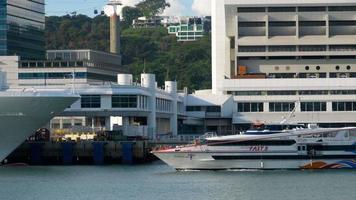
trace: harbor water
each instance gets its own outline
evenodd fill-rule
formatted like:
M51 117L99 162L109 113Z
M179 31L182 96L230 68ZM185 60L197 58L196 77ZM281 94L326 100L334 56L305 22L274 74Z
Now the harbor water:
M355 184L356 180L356 170L350 170L280 171L186 171L178 172L159 161L151 164L132 166L113 165L107 166L47 166L13 167L0 167L0 192L2 200L72 200L89 200L93 199L120 200L140 199L145 200L182 200L199 199L206 200L210 199L233 200L280 200L303 200L307 199L318 200L334 200L338 199L347 200L354 200L356 196Z

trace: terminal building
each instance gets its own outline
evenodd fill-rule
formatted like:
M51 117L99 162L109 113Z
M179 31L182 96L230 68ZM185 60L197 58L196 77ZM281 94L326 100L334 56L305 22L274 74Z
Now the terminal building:
M326 127L356 125L356 4L354 0L301 0L297 1L267 0L254 1L236 0L212 0L212 89L211 94L221 96L227 95L233 98L233 105L229 114L232 122L232 130L241 128L252 122L278 123L282 121L292 123L315 123Z
M233 134L248 128L251 123L314 123L324 127L356 126L356 3L352 0L314 0L310 1L302 0L290 2L279 0L262 0L251 2L243 0L212 0L212 89L197 91L192 94L177 91L176 82L167 81L162 89L157 86L154 75L150 74L142 74L138 82L121 67L121 58L119 52L119 43L113 46L115 51L108 53L86 50L55 50L47 51L47 61L34 61L11 56L0 58L0 68L7 77L8 85L25 85L36 90L58 90L71 88L83 97L51 122L49 128L54 129L101 130L119 130L129 136L140 136L155 139L166 136L183 138L187 141L206 132L215 132L219 134Z

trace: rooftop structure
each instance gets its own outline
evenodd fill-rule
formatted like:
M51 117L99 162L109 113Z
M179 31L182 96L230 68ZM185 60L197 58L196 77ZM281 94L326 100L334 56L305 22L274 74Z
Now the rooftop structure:
M20 1L16 0L0 0L0 56L12 56L16 55L21 57L21 59L43 59L45 56L44 30L45 26L45 7L44 0L24 0Z

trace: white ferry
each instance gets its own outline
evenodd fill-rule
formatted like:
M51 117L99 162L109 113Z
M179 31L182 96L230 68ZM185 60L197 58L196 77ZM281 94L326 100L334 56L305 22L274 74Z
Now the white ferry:
M169 165L178 170L212 170L235 169L329 169L352 168L356 169L356 128L349 127L347 128L305 128L300 125L262 125L262 126L238 135L224 136L214 136L205 138L204 143L185 146L179 146L169 149L161 149L151 152L156 156Z

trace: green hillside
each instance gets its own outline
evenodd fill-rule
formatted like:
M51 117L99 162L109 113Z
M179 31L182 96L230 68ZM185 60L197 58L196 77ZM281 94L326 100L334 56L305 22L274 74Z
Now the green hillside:
M134 75L135 79L139 78L139 74L143 72L156 74L160 86L165 79L176 80L179 82L179 88L187 86L190 90L211 88L211 48L210 35L207 35L199 41L187 43L183 43L177 42L175 36L169 35L164 27L145 29L134 29L123 23L122 30L122 46L123 64L128 67ZM55 16L47 17L46 22L46 49L91 49L104 51L108 51L109 47L109 21L107 17L99 16L92 18L82 15L73 16L67 15L62 17Z

